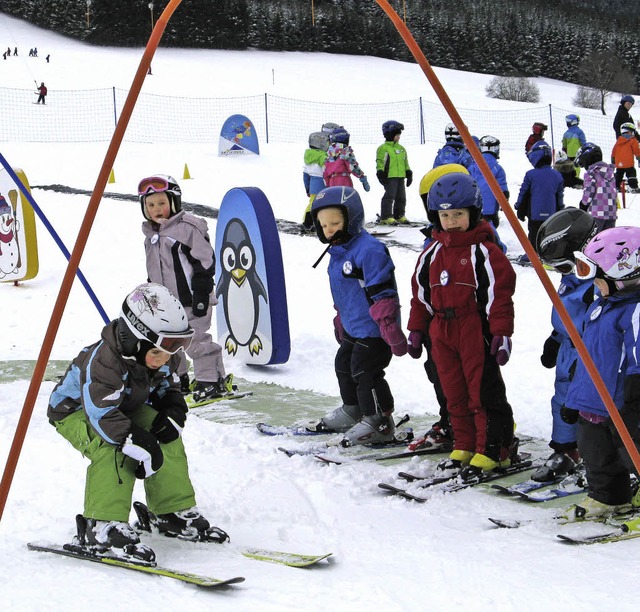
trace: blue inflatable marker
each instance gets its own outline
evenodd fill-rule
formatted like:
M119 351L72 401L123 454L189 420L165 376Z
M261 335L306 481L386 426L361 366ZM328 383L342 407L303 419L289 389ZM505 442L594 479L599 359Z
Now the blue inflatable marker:
M254 154L259 155L259 144L256 130L253 124L246 116L237 114L230 117L226 120L222 127L219 141L219 156L225 156L243 154Z
M228 355L241 357L248 365L271 365L287 363L290 353L290 337L284 273L279 237L273 211L264 193L256 187L232 188L224 197L219 210L215 239L215 249L217 265L216 296L219 301L216 311L218 341Z

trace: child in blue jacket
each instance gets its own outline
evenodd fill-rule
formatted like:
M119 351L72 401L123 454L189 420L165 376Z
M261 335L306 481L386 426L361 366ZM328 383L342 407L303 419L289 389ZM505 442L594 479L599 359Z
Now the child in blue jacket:
M638 318L640 311L640 227L617 227L604 230L591 239L582 252L576 252L576 276L581 279L592 279L601 296L589 308L586 314L582 339L627 429L637 444L640 439L638 428L640 421L640 335L638 331ZM585 465L588 484L588 495L585 500L568 508L565 514L571 518L606 517L640 506L640 494L631 495L630 458L588 371L582 361L578 360L576 371L565 401L566 410L578 411L578 448Z
M394 440L394 425L392 417L394 400L383 370L390 364L392 354L399 356L407 353L407 341L400 324L400 307L394 272L395 267L386 246L363 229L364 211L360 197L354 188L343 186L325 188L317 196L312 206L312 216L320 241L329 245L327 249L331 259L328 268L331 292L338 315L334 318L334 332L340 346L335 358L335 369L343 405L322 419L320 429L345 432L341 445L348 446L375 442L386 443Z
M432 167L435 168L447 164L460 164L467 169L473 160L469 152L466 148L460 135L458 129L451 123L445 127L445 145L438 151Z
M552 150L546 141L542 140L535 143L526 155L534 168L526 173L523 180L515 207L519 219L524 222L528 217L528 237L532 245L536 246L536 235L541 225L553 214L564 207L564 180L561 174L551 167L552 157Z
M583 329L587 310L594 300L594 285L592 279L582 280L575 276L575 251L580 251L597 232L597 226L593 217L585 211L570 206L551 216L539 229L537 250L542 261L562 275L557 292L572 321L579 332ZM552 433L549 445L553 452L544 464L533 473L532 479L542 482L548 482L575 470L580 460L577 448L577 423L564 421L562 408L578 361L578 353L557 311L553 307L551 321L554 330L544 343L541 362L545 368L555 368L555 391L551 400L552 422Z
M485 135L479 141L479 148L482 153L485 160L507 200L509 197L509 193L505 171L499 163L500 143L499 139L489 135ZM482 217L486 220L493 224L494 228L499 227L499 205L497 200L477 164L473 161L468 168L469 172L478 185L482 199Z

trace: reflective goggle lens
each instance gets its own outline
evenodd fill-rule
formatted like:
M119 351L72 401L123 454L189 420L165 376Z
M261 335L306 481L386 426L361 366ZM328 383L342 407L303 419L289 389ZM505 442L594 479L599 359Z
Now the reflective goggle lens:
M156 346L167 353L174 354L181 349L186 350L190 345L194 333L192 329L189 335L182 334L179 336L160 334Z
M584 255L582 252L576 251L574 254L576 261L576 268L575 272L577 277L584 280L595 278L598 266L597 264Z
M139 196L143 196L149 193L163 192L169 190L169 184L167 180L161 177L151 177L143 179L139 184L138 187L138 192Z

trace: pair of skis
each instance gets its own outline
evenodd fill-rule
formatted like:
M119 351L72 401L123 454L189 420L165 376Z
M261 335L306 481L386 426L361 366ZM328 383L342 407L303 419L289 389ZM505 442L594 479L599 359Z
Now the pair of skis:
M585 523L599 523L610 526L610 530L604 533L592 535L566 534L557 534L556 537L563 543L578 545L587 545L601 543L610 543L633 539L640 537L640 508L633 508L632 510L607 516L586 517L574 519L561 516L553 517L550 522L554 525L575 525ZM549 523L548 518L542 521L510 519L503 519L490 517L489 521L498 527L508 529L516 529L527 525L538 524L543 525Z
M85 560L153 575L157 575L208 588L216 588L223 587L244 582L245 578L241 576L222 579L186 572L171 568L158 566L154 563L121 558L109 553L101 554L88 547L75 544L66 544L62 545L31 542L26 545L30 550L57 554L81 560ZM297 568L309 567L331 556L332 553L317 555L309 555L275 551L258 548L241 547L236 550L243 556L254 560L270 562ZM134 508L138 517L138 528L143 531L151 531L150 513L146 505L135 501ZM215 541L205 539L201 541Z
M429 500L431 491L423 492L429 489L444 493L452 493L478 485L487 483L533 469L533 464L528 453L521 453L520 460L510 466L493 470L489 472L481 473L474 477L466 480L461 479L458 472L443 475L435 474L428 476L420 476L401 471L397 476L415 485L409 489L400 487L387 483L379 483L378 487L384 491L418 503L424 503Z
M550 481L541 482L531 479L508 486L504 486L500 484L493 484L492 488L502 494L510 496L520 500L536 503L545 502L578 494L585 493L587 485L584 466L580 465L573 473L557 476Z

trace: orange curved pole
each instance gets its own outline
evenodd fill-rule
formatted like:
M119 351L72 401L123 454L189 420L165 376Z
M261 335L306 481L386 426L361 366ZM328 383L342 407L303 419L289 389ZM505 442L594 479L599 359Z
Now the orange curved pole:
M406 25L386 0L375 0L391 20L424 73L449 116L457 128L466 146L497 199L511 226L532 263L537 274L558 313L606 408L636 469L640 474L640 455L595 365L556 290L550 280L513 209L505 197L465 124L423 53Z
M171 0L158 19L149 39L121 113L100 171L72 252L68 264L34 370L21 413L0 484L0 521L4 510L30 420L45 371L77 270L102 198L108 179L151 62L169 20L182 0Z

